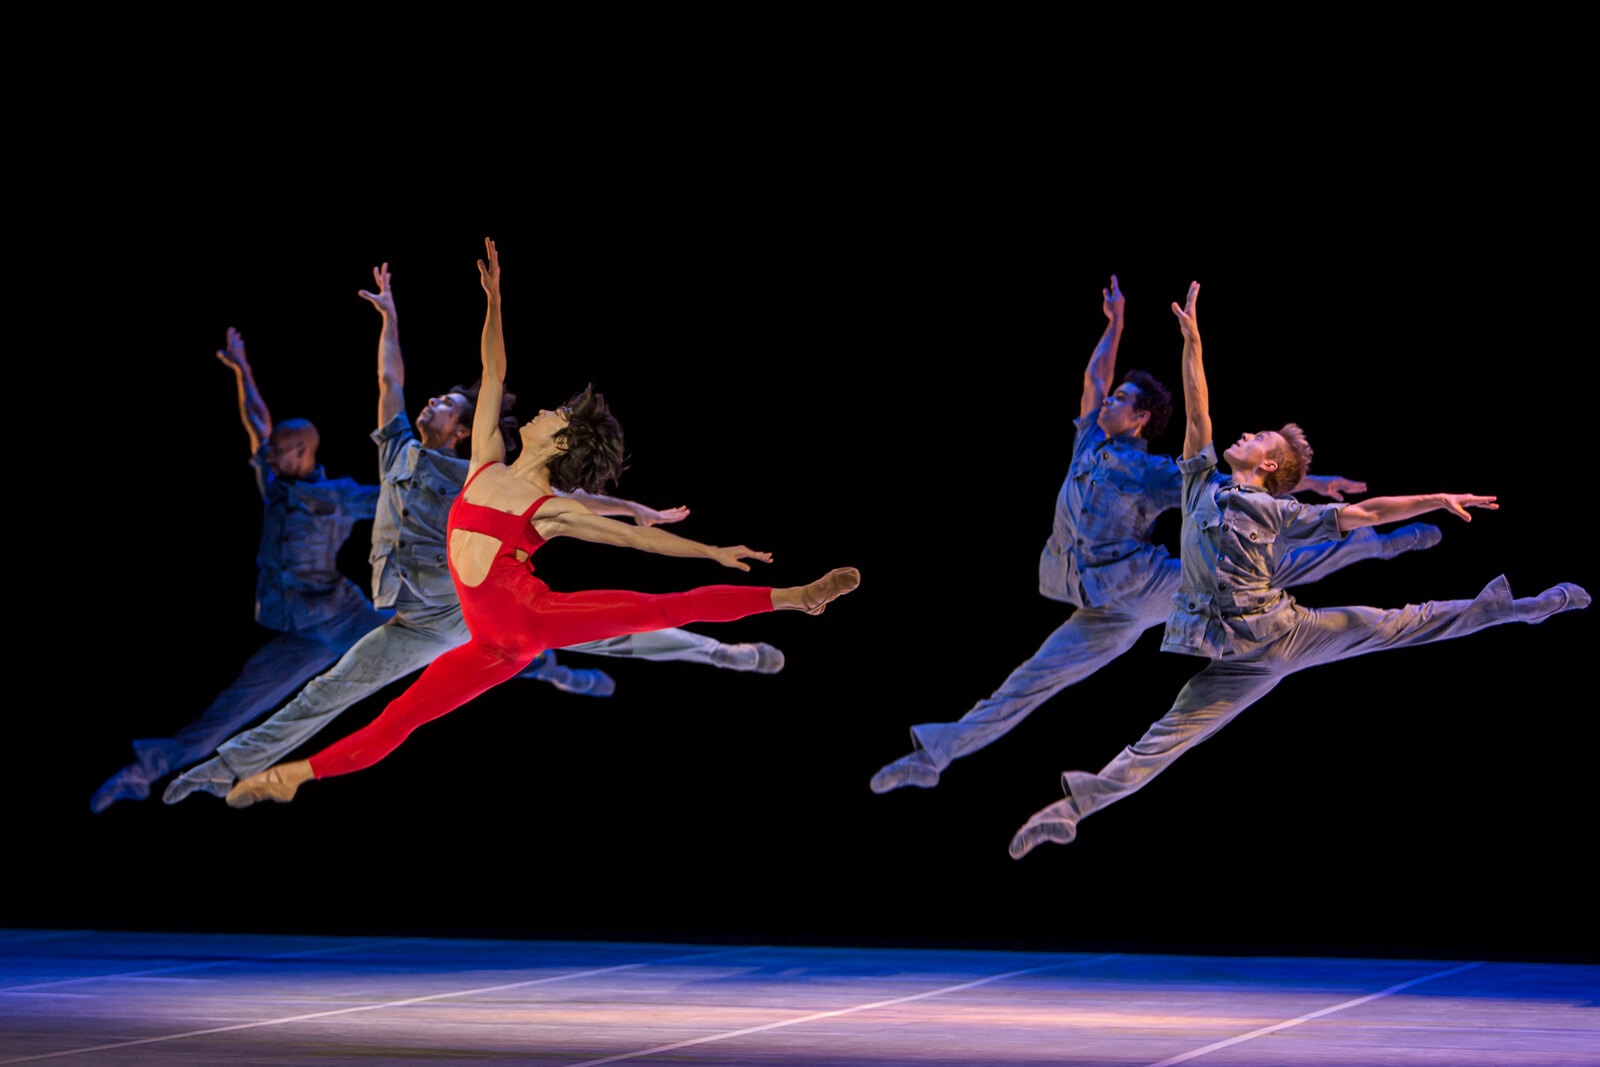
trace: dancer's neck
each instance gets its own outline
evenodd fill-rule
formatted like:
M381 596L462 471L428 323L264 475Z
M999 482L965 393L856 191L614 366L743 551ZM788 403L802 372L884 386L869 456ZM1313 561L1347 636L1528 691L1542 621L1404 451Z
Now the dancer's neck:
M514 477L531 485L543 495L552 495L552 490L548 466L545 458L531 457L525 451L507 468Z

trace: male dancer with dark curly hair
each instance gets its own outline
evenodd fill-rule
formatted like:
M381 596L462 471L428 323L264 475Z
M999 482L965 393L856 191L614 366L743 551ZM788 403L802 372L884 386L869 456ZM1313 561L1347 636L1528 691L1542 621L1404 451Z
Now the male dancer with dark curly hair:
M919 724L911 728L915 750L880 769L870 783L879 794L907 785L933 787L950 762L983 748L1014 728L1036 707L1067 686L1078 683L1127 651L1143 632L1165 621L1180 584L1180 563L1149 539L1158 514L1180 504L1181 475L1171 458L1149 452L1147 443L1164 429L1171 413L1171 394L1154 376L1134 369L1111 391L1126 302L1113 275L1110 288L1101 291L1107 325L1086 369L1069 472L1057 498L1054 529L1040 559L1040 593L1078 608L991 696L979 702L957 722ZM1284 586L1310 583L1359 560L1430 547L1440 539L1438 528L1419 524L1383 536L1367 531L1344 542L1304 549L1285 558L1279 580ZM1298 477L1287 486L1342 500L1344 491L1364 492L1365 484L1331 476Z

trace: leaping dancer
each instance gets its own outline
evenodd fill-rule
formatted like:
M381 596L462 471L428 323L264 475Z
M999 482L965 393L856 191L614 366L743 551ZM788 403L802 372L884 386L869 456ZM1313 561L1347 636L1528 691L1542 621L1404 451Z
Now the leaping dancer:
M1497 509L1495 496L1450 493L1373 498L1354 504L1308 505L1274 495L1296 483L1310 463L1311 449L1297 424L1241 436L1223 453L1230 475L1218 472L1196 311L1199 283L1191 283L1185 305L1172 304L1184 338L1182 373L1187 420L1182 462L1181 593L1167 622L1163 650L1207 657L1211 662L1183 687L1170 711L1096 774L1066 771L1062 778L1067 797L1035 813L1014 836L1009 852L1019 859L1043 841L1071 842L1080 819L1138 790L1189 748L1211 736L1292 673L1317 665L1380 651L1460 637L1491 626L1514 622L1538 623L1556 613L1588 607L1590 596L1579 586L1564 582L1534 597L1514 599L1503 574L1470 600L1435 601L1388 610L1365 607L1306 609L1282 591L1278 567L1292 548L1337 540L1363 528L1445 510L1470 523L1469 509Z
M376 610L356 586L338 573L336 557L356 521L373 518L379 490L347 478L329 478L315 460L320 438L314 424L302 418L275 422L256 384L242 335L231 327L216 358L234 373L241 420L249 439L252 465L263 502L262 530L257 555L255 622L274 632L200 716L169 737L134 740L134 760L100 785L89 804L97 814L120 800L147 798L153 781L214 751L218 743L275 707L309 679L339 659L357 640L389 618L391 613Z
M1078 683L1129 650L1143 632L1165 622L1180 584L1180 563L1150 539L1158 514L1180 505L1181 474L1172 459L1149 451L1148 442L1162 432L1172 409L1167 387L1149 374L1135 369L1112 391L1125 304L1116 276L1102 293L1106 328L1086 368L1069 469L1057 498L1053 533L1040 558L1040 594L1077 608L992 695L978 703L958 721L911 726L914 751L881 768L870 781L873 791L882 793L905 786L933 787L952 761L991 745L1062 688ZM1438 528L1418 523L1383 535L1363 529L1344 541L1295 549L1284 557L1276 579L1282 587L1310 583L1364 558L1387 558L1439 542ZM1343 501L1343 492L1364 492L1365 484L1338 477L1305 475L1295 487Z
M406 369L401 351L397 311L388 264L373 269L377 292L359 292L380 313L378 429L371 435L379 450L379 485L371 553L375 602L395 616L369 632L266 721L221 743L214 757L186 770L169 784L162 799L171 805L198 791L224 797L239 779L263 770L287 756L353 704L430 663L437 656L471 637L447 569L445 548L447 509L460 491L469 466L455 451L476 432L515 434L515 421L502 415L503 389L483 405L476 389L459 386L429 399L412 427L406 419L404 392ZM648 660L687 660L737 670L771 673L783 667L782 654L767 644L732 644L673 628L587 645L577 651ZM604 697L613 689L611 679L599 670L570 670L546 652L520 672L568 691ZM642 526L679 521L688 513L683 507L660 511L600 494L582 497L596 513L629 516Z
M548 541L562 536L674 556L710 558L727 567L748 571L747 558L770 563L771 555L740 546L712 547L653 528L634 527L601 517L578 501L555 496L555 490L599 492L620 472L623 454L620 427L592 386L556 410L543 410L520 429L521 453L509 466L499 432L488 419L478 420L471 434L471 473L450 512L448 550L450 570L472 640L443 654L371 724L307 759L279 765L239 782L228 795L228 804L241 808L265 799L287 802L305 781L361 770L384 758L419 725L444 715L515 674L542 649L697 621L726 621L769 610L803 610L813 614L860 584L857 569L840 568L807 585L785 588L710 586L675 594L651 595L625 591L553 592L533 574L530 555ZM479 403L494 411L502 396L506 362L501 325L500 267L494 242L486 239L487 261L477 264L488 304L481 342L482 380Z

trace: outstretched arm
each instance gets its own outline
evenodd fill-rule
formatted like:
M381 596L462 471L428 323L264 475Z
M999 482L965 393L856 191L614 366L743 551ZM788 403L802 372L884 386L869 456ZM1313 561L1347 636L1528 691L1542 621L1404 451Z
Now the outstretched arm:
M554 489L555 495L577 501L599 516L628 516L641 526L650 526L681 521L689 515L690 508L683 506L662 510L652 509L636 502L581 490L566 492Z
M1115 376L1116 357L1124 320L1124 298L1119 289L1116 276L1112 274L1110 289L1102 289L1103 301L1102 310L1109 322L1085 369L1083 394L1080 404L1080 417L1089 414L1097 409L1109 391Z
M750 559L771 562L771 553L754 551L745 546L715 547L651 527L634 526L597 515L575 500L563 499L545 504L533 520L534 531L545 540L565 536L598 543L633 548L661 555L712 559L724 566L745 571L751 568L741 560Z
M491 239L485 238L488 261L479 260L480 281L487 296L487 311L480 344L482 375L476 406L477 411L497 416L474 419L471 450L471 466L475 469L485 463L503 461L505 452L497 415L501 410L506 363L501 320L500 269L496 247Z
M273 424L269 411L257 388L247 357L242 336L231 326L226 333L226 348L217 350L216 355L220 361L234 371L236 377L238 401L242 423L248 434L252 456L259 449L263 441L270 436Z
M1336 501L1344 502L1344 492L1361 493L1367 491L1367 483L1332 475L1321 476L1306 474L1290 493L1309 491Z
M378 290L375 294L361 289L358 295L369 302L380 312L382 319L378 356L379 402L377 426L381 427L387 424L395 415L404 411L404 369L399 340L397 315L387 262L372 269Z
M1212 428L1209 413L1209 399L1202 359L1201 342L1197 324L1196 305L1200 284L1195 280L1189 288L1185 307L1180 308L1177 303L1172 303L1172 309L1179 319L1184 341L1182 364L1182 375L1187 423L1182 458L1189 459L1197 455L1212 439Z
M1408 519L1438 509L1447 509L1465 521L1472 521L1466 508L1498 509L1497 497L1468 494L1426 494L1426 495L1379 497L1348 505L1339 511L1338 524L1341 534L1360 528Z

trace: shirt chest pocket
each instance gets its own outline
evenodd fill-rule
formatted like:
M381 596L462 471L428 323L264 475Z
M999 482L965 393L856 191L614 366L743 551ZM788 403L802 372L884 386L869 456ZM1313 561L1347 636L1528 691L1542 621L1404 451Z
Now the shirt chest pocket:
M1236 510L1230 510L1220 517L1221 543L1243 553L1270 557L1273 553L1276 536L1276 532L1244 513Z
M1119 528L1130 528L1129 536L1137 536L1137 531L1147 525L1144 514L1146 497L1143 484L1143 472L1128 465L1117 453L1102 451L1100 462L1087 472L1086 499L1091 500L1091 509L1097 517L1113 521Z
M461 483L446 472L427 464L419 464L415 472L415 481L430 493L446 500L453 499L461 489Z

